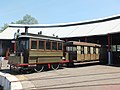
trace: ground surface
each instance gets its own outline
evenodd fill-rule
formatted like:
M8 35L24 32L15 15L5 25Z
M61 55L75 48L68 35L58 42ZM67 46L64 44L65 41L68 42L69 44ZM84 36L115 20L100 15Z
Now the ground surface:
M57 70L52 70L39 73L24 74L20 75L15 75L20 81L21 82L24 89L26 90L30 89L43 90L120 90L120 67L103 65L93 64L88 64L86 65L77 65L76 67L70 68L64 68Z

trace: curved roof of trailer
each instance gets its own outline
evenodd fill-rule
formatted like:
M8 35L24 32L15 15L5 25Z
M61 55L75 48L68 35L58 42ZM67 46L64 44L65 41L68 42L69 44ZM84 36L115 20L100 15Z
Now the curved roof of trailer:
M28 29L28 33L31 33L36 34L41 31L42 31L43 36L44 35L53 36L57 36L61 38L74 37L93 36L91 35L101 35L105 34L112 33L120 32L120 14L118 15L112 16L104 18L102 18L94 20L84 21L68 23L54 24L36 24L32 25L16 24L10 24L8 28L1 33L0 34L0 39L13 39L14 37L15 31L16 33L19 28L20 32L20 33L25 32L25 27L29 28Z
M64 45L71 46L75 45L80 46L90 46L97 47L101 47L101 45L93 43L80 42L74 41L69 41Z

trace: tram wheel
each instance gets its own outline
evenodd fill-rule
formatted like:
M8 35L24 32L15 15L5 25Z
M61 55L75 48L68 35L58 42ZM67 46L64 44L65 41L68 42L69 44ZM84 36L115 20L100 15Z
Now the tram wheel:
M44 69L44 65L37 65L36 68L33 69L37 72L42 72Z
M61 64L51 64L51 68L54 70L55 70L59 69L60 65Z
M10 71L12 71L12 66L10 64Z

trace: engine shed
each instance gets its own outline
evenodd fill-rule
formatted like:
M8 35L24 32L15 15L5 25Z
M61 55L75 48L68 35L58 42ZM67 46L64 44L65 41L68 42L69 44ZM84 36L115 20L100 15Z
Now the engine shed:
M0 52L1 56L5 56L5 53L2 52L5 52L7 50L8 46L13 50L13 45L11 42L15 35L15 33L19 30L20 32L18 33L21 33L28 29L28 32L31 33L36 34L41 32L43 35L59 37L61 40L68 41L77 41L93 43L99 44L106 47L107 48L107 52L108 64L119 64L120 62L120 40L119 42L120 36L120 15L115 15L113 16L107 17L94 20L83 21L77 22L68 23L56 24L45 24L29 25L13 24L9 25L9 27L1 33L0 34ZM6 44L2 43L5 42L6 42ZM9 34L6 33L10 32L9 33Z

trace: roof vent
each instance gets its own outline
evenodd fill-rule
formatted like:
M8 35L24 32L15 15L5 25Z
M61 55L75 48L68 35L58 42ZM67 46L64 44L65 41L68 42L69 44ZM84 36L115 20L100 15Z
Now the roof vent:
M42 31L38 32L38 35L41 35L42 33Z
M55 36L55 34L52 35Z
M58 35L55 37L58 38Z

